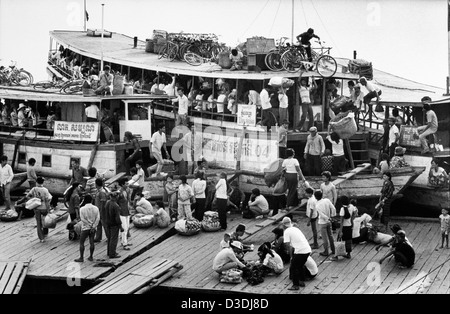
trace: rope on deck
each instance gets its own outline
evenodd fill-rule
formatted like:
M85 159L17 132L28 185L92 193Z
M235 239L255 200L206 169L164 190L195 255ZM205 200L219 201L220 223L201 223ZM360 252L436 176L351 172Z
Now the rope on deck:
M422 280L429 275L438 269L444 266L444 264L445 264L450 261L450 258L449 258L441 264L436 267L432 270L415 281L401 290L396 293L397 294L399 294L404 291L411 287L417 283Z

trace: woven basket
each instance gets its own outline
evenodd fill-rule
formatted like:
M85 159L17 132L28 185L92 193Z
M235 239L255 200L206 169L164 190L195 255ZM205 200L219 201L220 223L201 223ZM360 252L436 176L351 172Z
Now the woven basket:
M357 126L354 117L349 115L336 122L330 122L330 125L335 133L337 133L341 139L347 139L353 136L357 131Z
M133 217L133 225L137 228L143 229L148 228L149 228L153 225L154 221L154 217L153 215L149 215L137 214ZM149 219L142 219L147 216L152 218Z

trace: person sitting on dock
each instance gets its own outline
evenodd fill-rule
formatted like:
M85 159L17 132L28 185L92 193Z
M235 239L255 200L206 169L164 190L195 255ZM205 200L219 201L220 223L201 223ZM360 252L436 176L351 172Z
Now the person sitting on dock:
M449 176L444 169L445 168L439 167L439 163L437 158L433 158L431 162L431 165L428 177L428 184L433 187L440 188L444 187L448 187L449 180Z
M242 62L243 57L243 53L242 52L237 50L238 49L232 49L230 54L229 57L231 61L232 67L231 65L230 71L241 70L242 68L243 60Z
M246 227L244 224L240 223L236 228L235 231L230 234L230 240L233 241L238 241L242 243L243 251L252 251L252 245L248 245L243 243L242 238L243 237L245 233Z
M110 73L111 69L109 65L104 66L104 71L99 77L100 85L95 92L96 92L97 95L103 95L107 94L108 95L112 95L113 88L114 75Z
M256 219L261 218L268 215L270 211L268 202L267 202L266 198L262 195L261 194L259 189L255 187L252 191L252 199L249 201L248 206L249 204L249 209L254 215Z
M395 156L390 160L389 165L390 163L389 168L392 169L396 168L409 167L409 164L405 161L404 154L406 152L406 148L400 147L402 146L397 146L395 149Z
M419 127L417 130L419 133L419 139L421 143L423 149L421 153L425 154L430 152L426 138L428 136L435 134L438 130L438 119L435 112L431 108L430 101L431 103L431 98L427 96L422 98L423 108L424 113L425 111L427 124Z
M95 248L94 238L95 238L97 228L100 221L100 213L98 208L92 204L93 199L91 195L85 195L84 202L82 203L86 204L80 208L80 218L82 225L81 229L80 242L80 247L79 249L80 253L80 257L74 261L82 264L84 262L85 240L89 237L90 249L90 254L88 260L92 262Z
M258 255L260 258L260 262L263 266L264 270L268 273L272 273L272 272L278 275L279 274L284 270L284 264L282 259L272 248L270 242L264 242L258 249Z
M319 176L321 172L320 158L323 154L325 150L325 144L321 135L319 135L317 131L317 127L311 127L309 130L310 134L307 138L307 143L305 147L304 153L304 157L306 161L306 169L308 169L310 175Z
M232 241L230 244L230 248L224 248L215 256L212 269L221 275L226 271L230 269L237 268L242 268L240 269L246 268L246 265L237 259L236 254L241 253L243 248L241 242L237 241Z
M379 260L380 265L389 257L393 255L400 268L404 269L405 268L410 268L414 265L415 259L415 252L412 246L406 240L406 236L405 231L400 230L395 234L396 239L392 246L392 248L384 257Z
M276 253L281 257L284 263L288 263L290 260L290 253L291 249L289 244L285 243L284 242L284 236L283 238L284 229L279 227L278 227L271 231L274 233L275 237L271 244Z
M364 86L365 86L368 92L368 94L364 96L363 100L365 105L368 105L373 98L376 98L376 102L378 105L380 96L382 93L382 91L379 86L373 83L368 81L364 76L359 79L359 83Z
M144 197L143 193L138 193L137 192L136 197L134 200L134 206L137 214L138 213L146 215L152 215L154 211L153 208L152 204Z

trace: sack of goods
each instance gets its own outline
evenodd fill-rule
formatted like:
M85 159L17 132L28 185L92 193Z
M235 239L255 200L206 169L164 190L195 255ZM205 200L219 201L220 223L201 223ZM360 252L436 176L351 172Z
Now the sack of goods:
M243 272L241 270L235 269L231 269L227 271L220 277L220 282L225 283L241 283L242 281L242 276Z
M269 82L268 85L275 88L281 88L279 87L287 88L291 87L294 85L294 81L290 79L281 77L272 77Z
M284 159L280 158L276 161L272 162L269 166L269 167L264 169L264 179L267 186L270 187L275 186L279 180L283 171L282 162L283 164Z
M357 127L353 112L349 112L347 116L335 122L332 119L330 122L330 126L333 131L339 135L341 139L347 139L353 136L357 131Z
M156 225L160 228L167 228L170 224L170 215L162 208L160 208L155 214L154 218L155 220Z
M1 212L0 215L0 220L4 222L9 222L16 221L18 218L19 214L14 210L10 209L11 210Z
M362 59L352 59L354 60L349 60L348 67L350 73L353 73L358 74L365 77L370 80L373 78L373 72L372 63Z
M338 109L345 105L346 104L350 101L350 98L342 95L336 98L332 101L330 105L333 110Z
M284 176L281 176L279 180L275 186L273 194L276 195L281 195L286 193L288 186L287 187L287 182Z
M346 256L347 254L345 246L345 242L343 241L339 241L335 242L335 256Z
M148 215L140 214L136 214L133 218L133 223L136 228L148 228L152 226L154 222L154 215Z
M26 208L27 209L32 210L40 206L41 206L42 202L40 198L31 198L31 199L27 201L25 206Z
M53 229L56 227L57 221L58 216L52 213L50 213L48 214L42 218L42 222L43 228Z
M188 236L196 234L201 230L201 224L198 220L194 219L190 220L181 219L176 222L175 227L176 231L181 235L182 235Z
M204 217L202 222L201 223L203 230L207 232L213 232L217 231L221 229L221 225L220 225L218 212L210 211L208 211L204 213Z

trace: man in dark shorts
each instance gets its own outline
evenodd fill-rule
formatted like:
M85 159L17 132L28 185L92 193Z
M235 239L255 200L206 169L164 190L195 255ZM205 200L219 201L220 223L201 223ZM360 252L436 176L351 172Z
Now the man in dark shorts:
M305 49L308 57L308 61L311 62L312 62L312 58L311 45L310 40L313 38L317 38L320 42L320 37L315 34L314 35L314 31L311 27L307 30L308 31L301 34L296 37L299 42L303 45L306 46Z
M399 230L396 234L396 239L392 245L392 249L379 261L380 264L391 255L394 255L395 260L399 265L400 268L410 268L414 265L415 259L415 251L406 239L406 235L404 230Z

